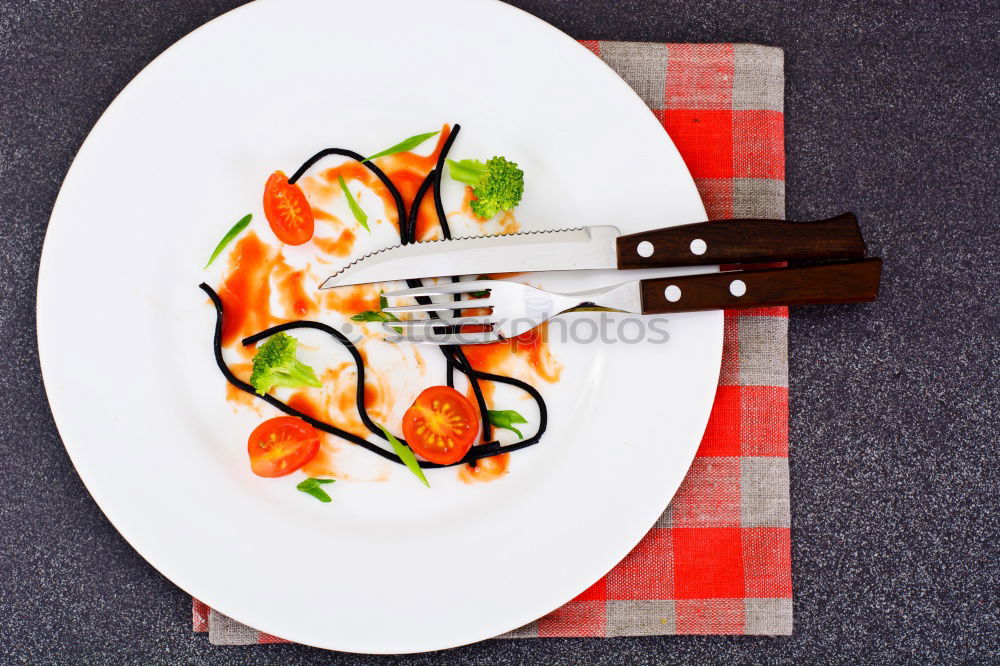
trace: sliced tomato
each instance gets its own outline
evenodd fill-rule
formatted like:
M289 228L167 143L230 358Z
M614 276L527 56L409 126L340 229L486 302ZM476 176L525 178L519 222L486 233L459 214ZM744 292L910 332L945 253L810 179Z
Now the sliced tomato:
M314 216L303 191L297 184L289 184L287 177L279 170L271 174L265 186L263 204L265 215L273 232L281 241L290 245L301 245L310 240L314 231Z
M252 471L260 477L278 477L290 474L304 465L317 455L320 443L319 432L300 418L289 416L271 418L257 426L249 437L248 450Z
M423 391L404 415L402 425L404 438L415 453L428 461L440 464L452 464L462 459L469 450L479 431L477 412L470 400L453 388L446 386L434 386Z

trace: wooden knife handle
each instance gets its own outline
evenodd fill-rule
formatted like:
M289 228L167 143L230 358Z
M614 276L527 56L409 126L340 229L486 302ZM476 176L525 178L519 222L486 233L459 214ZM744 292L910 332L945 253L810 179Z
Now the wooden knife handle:
M827 304L872 301L877 297L881 271L881 259L873 258L860 261L815 266L778 268L650 279L640 281L643 314L655 314L716 309L731 309L783 305L789 306Z
M762 219L738 219L703 222L636 233L619 237L617 241L617 264L619 269L632 269L675 266L805 260L855 260L864 258L866 250L856 218L852 213L845 213L828 219L808 222Z

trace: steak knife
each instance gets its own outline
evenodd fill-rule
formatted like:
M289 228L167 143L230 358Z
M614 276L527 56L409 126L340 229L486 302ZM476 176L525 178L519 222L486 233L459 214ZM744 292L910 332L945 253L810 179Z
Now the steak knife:
M421 242L387 248L361 257L324 281L322 289L352 285L419 278L516 272L605 269L631 269L786 261L858 260L865 256L866 248L855 216L850 212L823 220L803 222L766 219L740 219L708 221L622 235L616 227L603 225L564 230L523 232L505 235L483 236Z

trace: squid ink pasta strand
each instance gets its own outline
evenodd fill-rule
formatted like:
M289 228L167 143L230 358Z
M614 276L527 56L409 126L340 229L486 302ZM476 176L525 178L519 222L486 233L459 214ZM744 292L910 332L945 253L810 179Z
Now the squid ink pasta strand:
M411 206L407 223L407 232L405 238L409 239L409 242L417 242L416 233L416 227L419 210L420 205L428 189L432 184L435 171L433 169L425 178L418 190ZM403 235L401 232L401 243L405 244L408 242L403 239Z
M446 239L451 239L451 233L444 209L441 197L441 182L445 165L445 161L451 147L458 135L461 129L460 125L456 123L453 127L446 140L439 155L434 173L434 202L443 234Z
M476 371L469 372L472 368L460 346L452 346L442 346L442 350L455 362L456 369L465 374L473 391L480 413L482 432L482 439L485 443L492 438L492 424L489 419L488 408L478 378Z
M477 380L462 371L468 378L480 411L482 429L484 441L492 436L492 425L489 420L487 407L484 396ZM455 355L460 356L463 361L466 357L459 346L442 346L441 350L445 355L447 364L452 357L448 350L453 348ZM406 284L413 289L424 285L420 279L408 279ZM431 303L430 297L418 296L414 299L421 304L427 304ZM449 372L448 376L452 381L448 385L453 388L453 372ZM434 311L427 313L433 318L439 318Z
M433 176L433 193L435 207L442 233L446 239L451 239L451 233L441 196L441 182L446 160L451 148L461 129L461 125L456 123L453 127L440 152L435 169L431 172ZM482 438L484 442L492 439L492 425L489 419L488 408L480 386L476 378L467 374L468 379L477 403L481 418ZM453 387L453 372L451 359L453 354L443 349L448 360L447 375L446 379L450 380L448 385ZM452 351L465 361L465 356L460 347L455 346ZM452 282L459 280L457 276L452 276ZM415 204L419 205L419 196ZM456 316L459 312L453 311ZM456 294L455 301L459 298Z
M531 437L510 446L517 446L523 448L538 441L547 428L547 421L548 415L547 406L540 392L533 386L521 380L511 377L475 370L468 361L463 354L461 360L456 363L456 368L466 374L470 373L479 379L513 386L529 394L536 403L539 410L539 425L536 433Z
M454 389L454 360L450 355L446 355L446 385Z
M383 184L389 191L393 198L396 207L401 239L402 244L407 243L405 230L407 215L404 201L398 189L385 173L371 161L367 161L363 155L351 150L338 148L327 148L316 153L300 166L288 180L289 184L294 184L311 167L323 158L332 155L344 156L353 159L369 169Z

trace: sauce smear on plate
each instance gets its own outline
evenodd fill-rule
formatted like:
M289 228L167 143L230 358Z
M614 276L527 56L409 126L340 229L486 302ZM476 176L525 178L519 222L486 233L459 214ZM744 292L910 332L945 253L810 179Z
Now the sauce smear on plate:
M268 244L251 230L230 250L227 270L219 291L225 312L221 344L248 359L254 355L254 347L243 348L241 339L281 322L305 319L323 319L326 313L335 312L347 319L364 311L379 311L379 285L361 285L320 292L315 289L326 273L310 271L310 264L290 265L281 245ZM327 265L329 257L350 257L358 240L366 233L349 218L345 220L323 209L316 201L334 201L344 196L338 180L342 177L361 207L372 206L372 194L381 202L383 211L368 210L371 223L387 222L399 231L400 222L392 192L366 166L353 160L347 160L299 181L309 200L318 229L305 248L314 247L308 261ZM360 416L356 399L357 370L351 361L336 361L320 371L324 388L298 390L287 399L290 407L364 439L371 435ZM462 347L471 365L478 371L532 380L558 381L561 371L540 329L506 342ZM415 241L433 240L443 237L431 187L419 202L414 201L420 188L435 167L452 130L444 125L431 152L426 155L404 152L375 159L376 164L390 180L408 206L417 206ZM387 376L367 364L366 344L374 338L354 342L367 368L363 408L376 423L384 423L401 407ZM508 211L491 220L480 219L471 211L472 187L465 187L458 215L484 234L513 233L520 228L513 214ZM311 475L346 478L350 475L337 461L337 451L343 451L343 442L324 434L319 455L302 469ZM475 467L463 465L458 470L459 478L468 483L496 480L508 472L509 453L481 459ZM227 399L237 405L246 405L253 397L240 391L227 389ZM489 400L495 388L492 382L480 380L481 393ZM250 364L233 363L233 371L249 377ZM417 354L420 375L424 374L422 357ZM490 408L501 409L517 406L490 404ZM290 256L303 261L297 249Z

